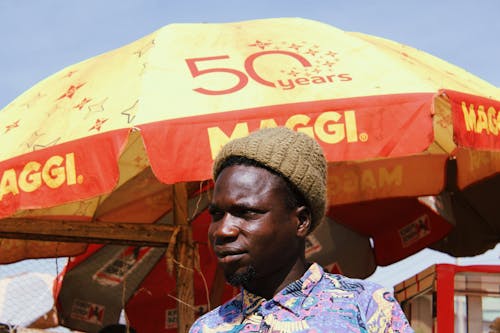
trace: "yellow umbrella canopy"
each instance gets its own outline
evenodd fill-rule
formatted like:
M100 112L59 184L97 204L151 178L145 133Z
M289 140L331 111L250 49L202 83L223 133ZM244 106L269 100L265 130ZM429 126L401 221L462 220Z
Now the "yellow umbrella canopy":
M4 219L0 230L5 237L22 237L8 227L25 228L30 222L43 220L54 226L59 221L150 224L159 219L173 206L165 194L176 183L209 180L213 157L225 142L260 128L284 125L313 136L323 147L329 163L329 199L331 219L363 235L365 242L390 221L374 223L336 213L336 206L351 206L359 202L376 203L380 200L440 195L446 188L446 167L452 159L457 166L457 188L461 189L499 173L498 115L500 95L497 88L457 67L411 47L365 34L346 32L322 23L298 18L280 18L221 24L170 24L128 45L68 67L39 83L16 99L0 112L0 217ZM6 239L1 242L0 260L7 262L29 257L73 255L84 250L85 244L53 243ZM440 221L433 232L408 244L400 244L398 255L380 263L385 264L415 252L444 237L453 226L447 221ZM401 218L397 227L400 237L405 223L410 226L418 216L411 221Z

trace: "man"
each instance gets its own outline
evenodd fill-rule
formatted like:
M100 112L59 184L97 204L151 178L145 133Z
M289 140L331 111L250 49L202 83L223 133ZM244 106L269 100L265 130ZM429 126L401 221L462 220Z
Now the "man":
M209 228L209 239L227 280L233 285L242 287L241 293L228 302L199 318L189 332L413 332L399 306L391 294L378 285L324 272L318 264L308 264L305 259L305 238L324 218L326 206L326 161L320 146L309 136L283 128L258 130L247 137L234 140L225 145L214 161L213 172L215 184L210 210L212 222Z

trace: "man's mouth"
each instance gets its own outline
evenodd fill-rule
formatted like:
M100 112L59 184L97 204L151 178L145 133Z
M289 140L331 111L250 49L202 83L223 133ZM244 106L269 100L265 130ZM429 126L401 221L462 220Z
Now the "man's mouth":
M246 252L242 250L236 250L233 249L229 250L216 250L215 253L217 257L219 262L222 263L226 264L238 261L244 256Z

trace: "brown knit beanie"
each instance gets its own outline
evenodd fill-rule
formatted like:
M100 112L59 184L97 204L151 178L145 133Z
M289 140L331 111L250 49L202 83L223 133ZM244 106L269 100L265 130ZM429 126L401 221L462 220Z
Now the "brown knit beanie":
M221 171L221 167L226 159L232 156L244 157L255 161L277 172L292 183L304 197L311 212L312 218L310 232L314 230L324 218L326 207L326 161L322 149L316 141L304 133L296 132L284 127L261 129L246 137L233 140L224 145L214 160L213 169L213 176L215 181Z

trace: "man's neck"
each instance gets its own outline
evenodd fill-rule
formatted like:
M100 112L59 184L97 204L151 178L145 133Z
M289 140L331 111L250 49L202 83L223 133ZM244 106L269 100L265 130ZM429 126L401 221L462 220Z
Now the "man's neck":
M281 270L270 276L266 276L265 278L257 279L244 286L245 289L253 294L263 297L268 300L272 298L289 284L301 278L307 270L309 266L306 262L304 258L300 258L287 270Z

